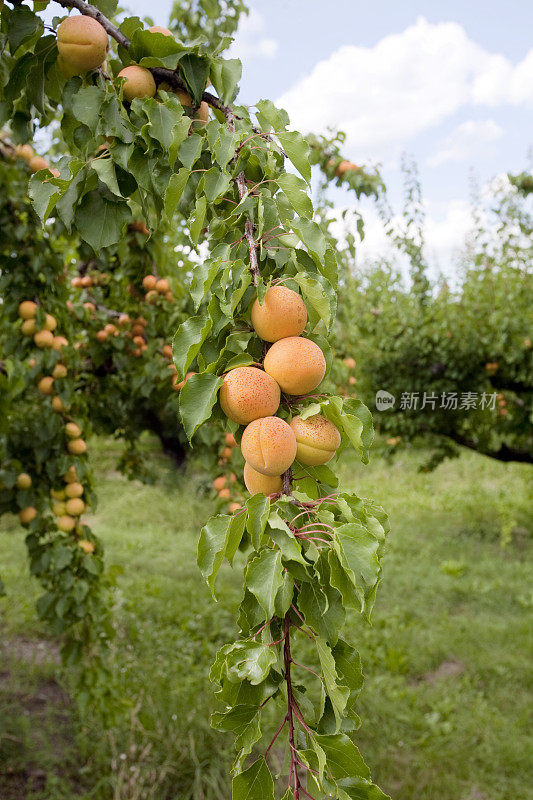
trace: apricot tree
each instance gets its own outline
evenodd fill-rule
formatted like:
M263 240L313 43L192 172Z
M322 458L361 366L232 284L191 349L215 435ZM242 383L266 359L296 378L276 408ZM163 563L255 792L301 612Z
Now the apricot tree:
M354 706L363 681L358 651L340 636L348 609L369 618L381 573L381 558L388 528L385 514L371 502L341 489L331 465L336 453L351 445L364 463L372 440L372 416L360 401L331 395L322 387L333 354L328 340L335 316L338 269L335 249L315 220L310 194L310 146L300 134L288 129L288 115L263 99L254 110L235 104L241 64L219 56L224 43L185 42L127 16L118 26L109 17L117 6L110 0L91 5L81 0L60 0L60 6L80 10L83 20L59 39L32 10L18 4L2 10L3 73L2 111L15 141L23 145L35 127L59 118L62 156L49 168L38 169L29 182L33 205L45 225L53 216L97 256L120 243L129 225L141 216L155 241L178 214L187 218L191 243L205 242L208 253L193 269L190 292L195 311L179 325L172 344L177 383L186 380L179 393L180 416L189 441L209 421L220 420L239 443L246 458L245 479L251 494L244 508L210 518L200 533L198 564L214 595L219 566L243 550L244 587L237 640L221 648L211 671L224 709L213 716L214 726L235 733L237 754L232 785L232 798L275 799L272 751L285 737L287 758L285 798L379 798L385 795L376 787L352 737L359 721ZM47 441L54 470L43 469L43 454L26 435L22 449L10 452L12 485L39 475L37 493L21 488L28 534L38 552L40 571L57 582L48 601L56 614L67 606L81 628L90 628L92 612L85 603L91 592L83 573L100 546L78 519L91 485L86 476L85 432L90 428L79 399L68 384L60 407L48 409ZM41 270L29 284L25 275L13 276L13 285L28 296L10 298L23 322L35 320L34 344L40 351L25 354L36 378L51 377L59 364L68 369L69 331L56 330L52 286L44 287ZM3 371L9 396L16 397L25 364L13 358ZM47 477L66 513L49 516L44 495ZM100 31L94 39L84 17L95 20L112 40L103 64ZM50 381L32 402L52 403ZM62 266L54 263L46 280L54 284ZM12 463L24 452L24 463Z

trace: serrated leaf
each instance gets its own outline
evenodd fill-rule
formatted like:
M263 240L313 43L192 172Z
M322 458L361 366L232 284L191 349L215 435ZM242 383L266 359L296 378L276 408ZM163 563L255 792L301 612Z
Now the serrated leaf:
M183 141L178 150L178 157L183 166L191 170L193 166L198 159L202 150L203 142L203 137L197 134L192 134Z
M307 185L302 179L291 173L283 173L276 178L276 181L286 197L289 203L299 216L306 218L310 218L313 214L313 207L310 199L307 193Z
M177 206L182 195L190 175L190 169L182 167L176 175L176 173L172 174L166 191L164 201L165 213L168 219L171 220L177 208Z
M278 138L287 156L309 185L311 178L311 167L309 159L310 146L298 131L284 131L278 133Z
M75 213L75 220L76 226L81 236L97 253L103 248L115 244L121 239L124 226L131 217L131 211L125 203L116 203L104 197L97 191L92 191L84 196Z
M195 358L212 327L212 321L210 317L205 315L201 315L188 318L180 325L173 338L172 346L174 363L176 367L178 380L182 380L185 376L187 369Z
M210 73L211 79L219 97L223 103L228 104L232 102L236 96L238 83L241 78L242 70L242 65L239 59L218 59L212 63Z
M189 226L191 240L196 244L199 240L202 229L203 228L207 209L207 200L204 194L197 198L194 211L194 220Z
M122 197L122 194L119 188L116 175L114 163L109 157L91 160L91 166L98 175L99 179L104 183L111 192L117 196Z
M225 557L231 563L243 535L245 519L243 514L237 516L221 515L210 518L201 531L198 547L197 562L202 574L210 587L214 598L215 596L215 583L218 572Z
M260 493L258 493L249 498L246 502L247 514L246 526L251 539L252 545L256 550L259 549L261 538L265 530L270 511L270 498Z
M261 758L256 761L246 770L234 778L232 782L232 800L274 800L274 784L272 776L265 760Z
M326 762L327 768L336 780L347 778L360 777L366 779L370 779L370 771L364 761L357 747L346 734L340 733L330 735L315 735L313 737L323 750L326 756Z
M327 329L329 330L335 316L336 310L336 296L330 284L323 278L323 282L304 273L299 272L292 278L301 288L306 300L315 310L324 323Z

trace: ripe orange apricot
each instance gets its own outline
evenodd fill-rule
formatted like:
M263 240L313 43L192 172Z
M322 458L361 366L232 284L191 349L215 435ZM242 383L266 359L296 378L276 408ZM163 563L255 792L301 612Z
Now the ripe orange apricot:
M32 480L30 475L26 473L20 473L17 477L16 481L16 485L18 489L24 490L30 488L32 484Z
M212 485L214 489L218 491L222 489L225 485L227 481L225 476L220 476L216 478L215 478Z
M84 501L78 497L68 499L65 505L66 509L68 515L76 517L84 513L86 506Z
M295 434L297 445L297 460L304 464L312 466L325 464L333 457L341 442L341 436L335 425L324 416L317 414L304 420L298 416L291 421L290 426Z
M82 484L76 481L77 482L70 483L66 486L65 493L68 499L82 497L83 493L84 493L84 489Z
M91 17L80 15L66 18L59 26L57 30L57 46L61 60L65 67L78 73L83 73L101 66L105 59L108 47L108 36L102 25Z
M83 539L85 540L79 540L78 542L78 546L82 549L85 554L92 554L95 550L95 546L93 542Z
M61 412L65 411L65 407L63 402L60 397L56 396L52 398L52 406L53 410L57 412Z
M33 338L36 345L40 348L48 348L53 346L54 336L52 332L48 330L43 329L35 333Z
M53 338L52 349L59 351L65 346L68 346L68 341L65 337L61 336L57 336Z
M157 280L155 286L156 291L160 294L164 294L170 290L170 285L168 281L168 280L162 278L162 279Z
M233 513L243 507L240 503L236 502L233 502L229 503L228 508L229 513Z
M28 525L37 515L37 511L34 506L29 506L20 510L18 513L19 521L24 525Z
M351 357L348 357L343 360L344 365L349 369L352 370L356 367L356 363L355 359Z
M143 288L147 291L153 289L156 285L157 279L155 275L150 274L144 277L142 283Z
M225 436L225 442L226 446L231 447L236 447L237 443L233 434L231 433L226 433Z
M45 396L49 396L53 394L53 386L54 380L51 376L46 376L41 379L38 384L38 390L41 394Z
M280 401L280 391L279 387L273 378L265 372L255 367L239 367L229 371L224 377L219 396L220 404L223 411L231 420L239 424L246 425L256 419L273 415L277 411Z
M282 491L282 480L281 476L267 476L254 470L247 462L245 462L243 475L245 486L250 494L262 493L268 495Z
M241 441L241 450L246 461L256 471L269 476L279 476L288 469L295 459L297 450L296 438L293 430L285 421L278 417L268 416L251 422L244 430Z
M324 355L320 347L310 340L302 337L288 337L275 342L266 354L264 361L264 369L279 385L284 392L293 395L302 395L310 392L317 387L324 377L326 369L326 363Z
M274 342L284 338L298 336L302 333L307 322L307 310L302 298L294 291L282 285L270 287L266 293L263 304L259 304L257 297L252 307L251 316L252 324L259 337L265 341Z
M72 465L64 476L65 483L72 483L78 481L77 473L75 467ZM64 490L63 492L63 497L66 497Z
M87 446L85 441L79 437L75 439L71 439L68 443L67 448L69 452L74 455L80 455L86 452Z
M149 31L152 32L160 33L166 36L172 36L173 34L168 28L157 25L148 28Z
M19 304L18 310L18 316L23 319L27 320L35 317L37 310L37 304L32 301L24 301Z
M56 521L56 525L58 529L62 531L67 533L72 531L76 524L76 520L72 516L66 515L61 515Z
M43 326L45 330L54 331L57 326L57 320L51 315L46 313L45 317L45 321L44 326Z
M106 341L108 337L108 333L104 329L100 329L102 330L97 331L95 338L96 338L98 342L102 343Z
M28 162L29 162L34 155L34 151L30 144L25 144L23 145L17 145L15 150L17 156L22 158Z
M154 97L156 90L156 85L152 74L149 70L137 65L131 65L124 68L118 73L118 77L124 78L123 95L126 100L131 101L135 98L150 97Z
M28 163L30 169L33 174L41 170L46 169L50 166L47 160L40 156L33 156Z
M228 500L231 498L231 494L228 488L222 488L222 489L218 491L218 497L221 499Z
M21 327L21 331L23 335L29 336L33 335L36 331L36 322L34 318L29 319L25 319L22 323Z

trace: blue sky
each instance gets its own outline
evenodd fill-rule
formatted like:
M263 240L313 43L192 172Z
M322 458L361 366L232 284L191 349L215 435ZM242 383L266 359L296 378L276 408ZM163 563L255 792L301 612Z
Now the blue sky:
M399 209L401 197L400 157L404 150L412 154L419 164L426 199L428 252L435 264L447 272L470 224L468 212L472 170L480 185L506 170L522 170L528 163L528 150L533 144L532 128L533 110L533 5L525 0L445 0L406 0L375 0L371 3L351 0L250 0L251 14L241 26L232 51L244 62L240 101L250 104L265 96L277 101L287 109L296 128L319 131L327 122L347 131L346 155L357 163L380 162L394 205ZM172 0L129 0L124 4L141 17L149 9L155 23L166 24ZM370 214L366 250L371 254L383 244L377 220ZM339 207L351 204L351 198L338 191L333 196Z

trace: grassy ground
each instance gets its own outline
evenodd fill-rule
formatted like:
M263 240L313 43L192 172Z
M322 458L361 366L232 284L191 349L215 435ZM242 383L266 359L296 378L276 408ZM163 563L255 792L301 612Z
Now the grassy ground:
M371 629L352 616L346 638L359 644L367 678L359 709L363 724L357 739L378 783L398 800L533 800L531 662L533 593L531 583L531 467L503 465L469 453L427 475L416 471L426 454L414 450L389 463L378 457L368 468L346 462L343 478L355 491L384 503L394 525ZM4 645L0 673L0 799L69 800L75 797L96 800L223 800L228 797L225 773L231 760L230 741L209 729L208 718L214 703L207 675L215 650L233 634L233 609L239 597L240 571L224 569L220 576L221 602L214 606L194 564L197 533L212 507L202 478L174 472L160 455L149 454L160 479L154 487L129 482L114 471L116 448L112 442L98 442L92 448L99 481L99 506L92 523L106 544L108 563L122 566L115 592L119 627L117 676L123 695L131 701L130 712L118 730L107 733L94 720L78 719L68 697L56 682L55 650L32 611L39 590L27 575L22 532L12 520L0 522L0 570L9 596L1 601Z

